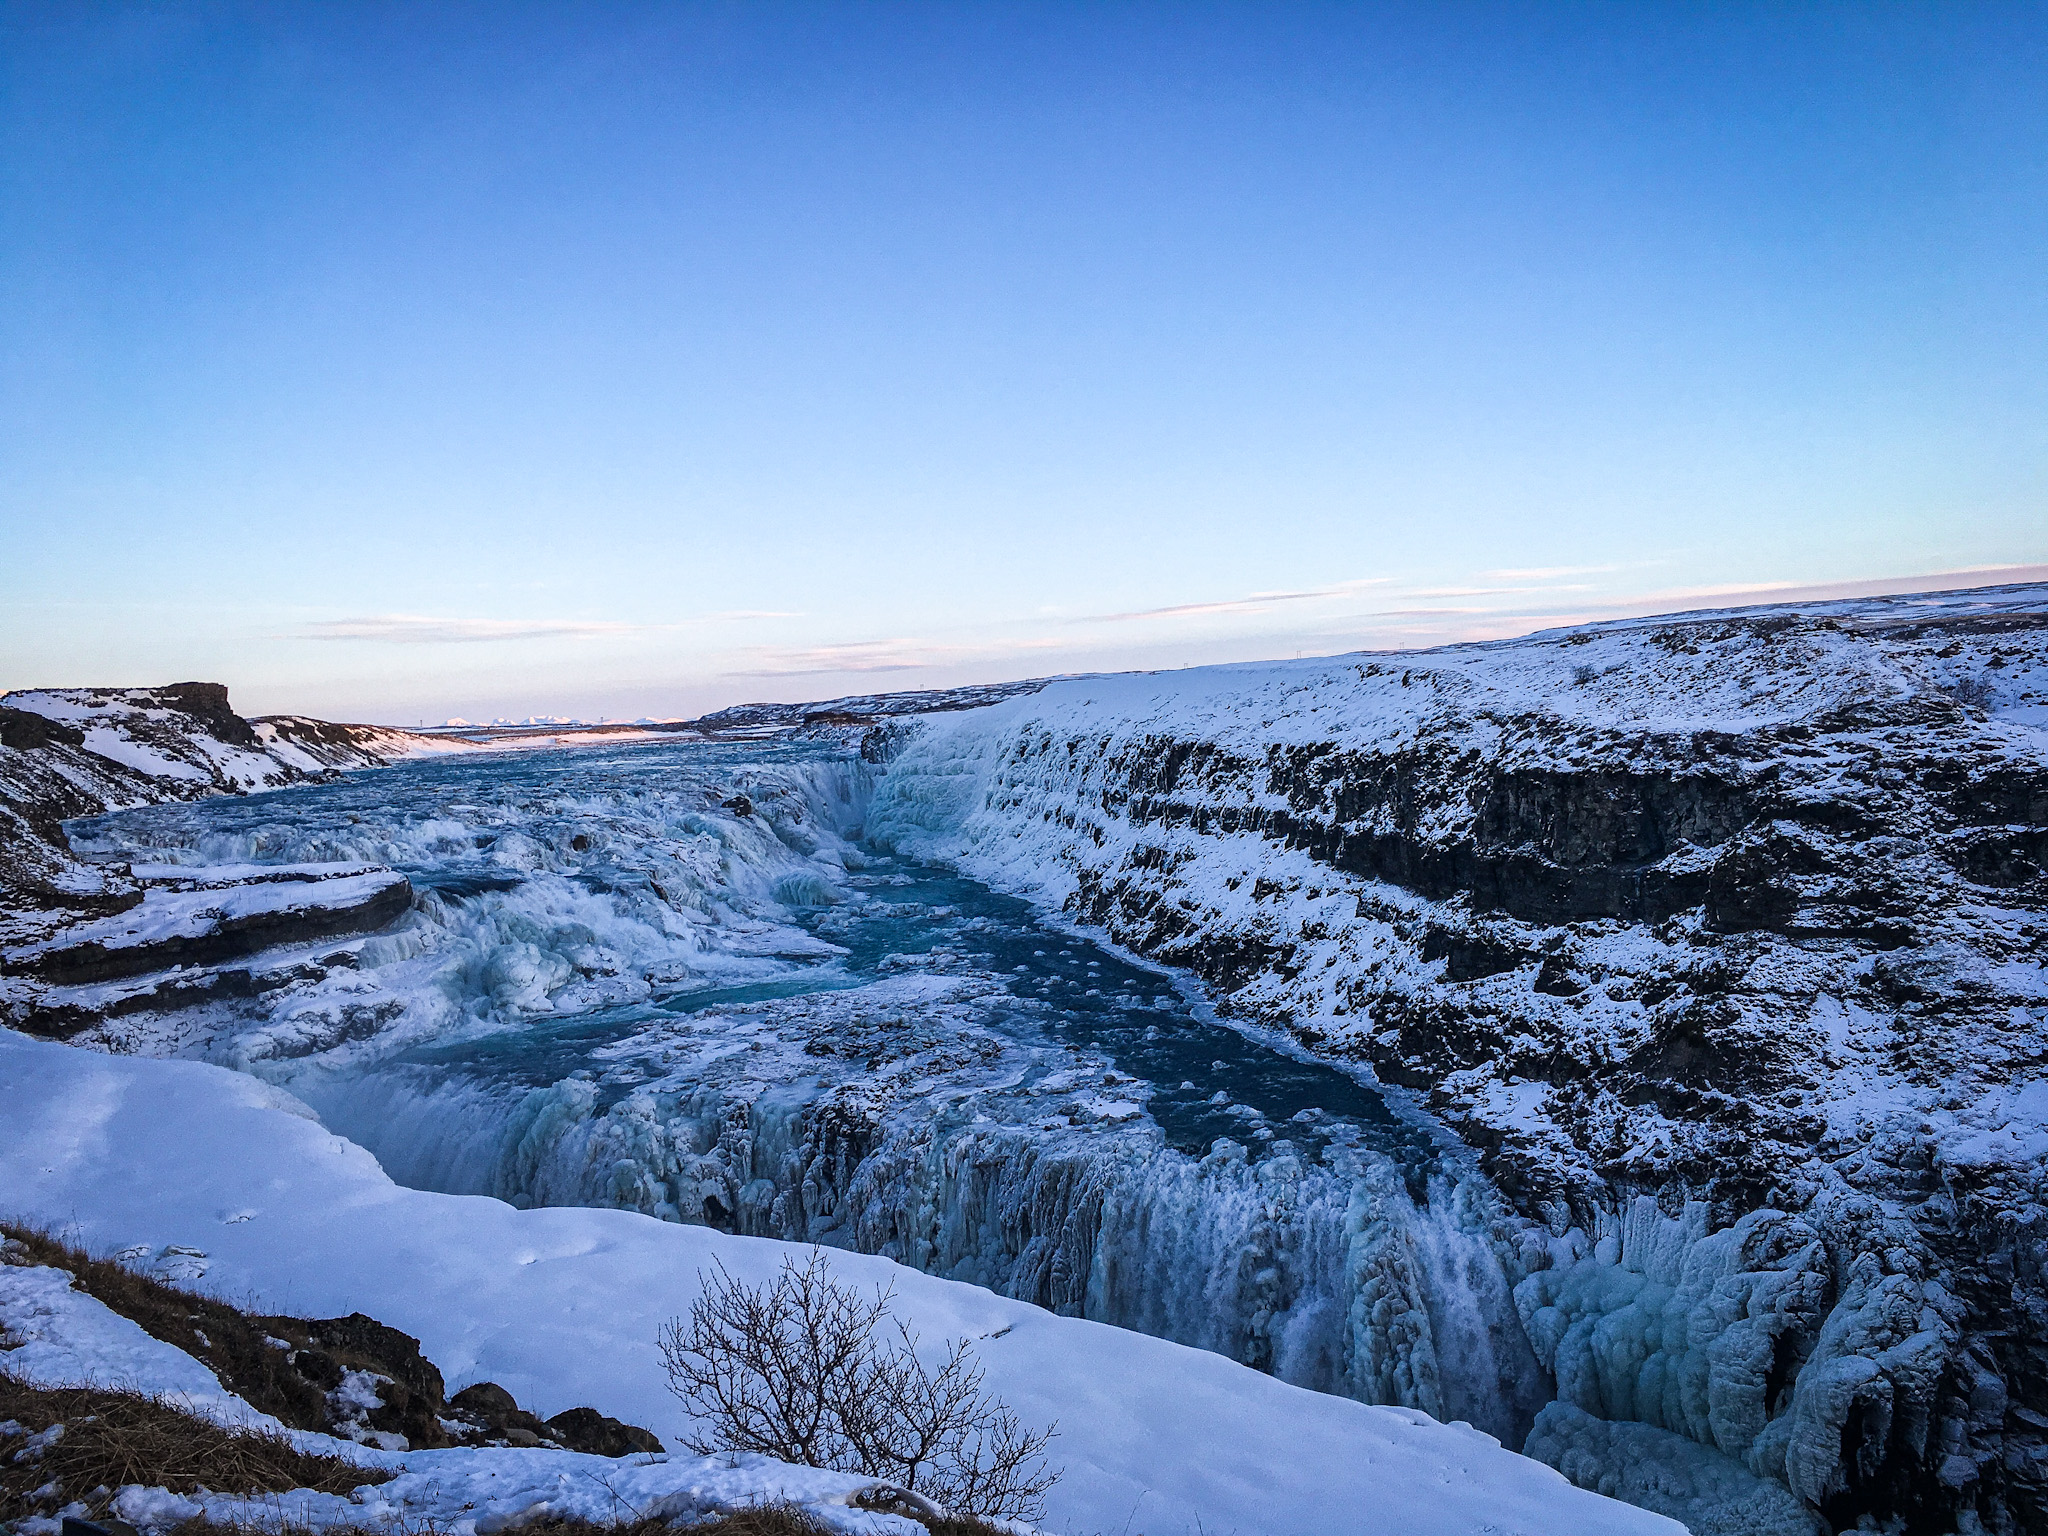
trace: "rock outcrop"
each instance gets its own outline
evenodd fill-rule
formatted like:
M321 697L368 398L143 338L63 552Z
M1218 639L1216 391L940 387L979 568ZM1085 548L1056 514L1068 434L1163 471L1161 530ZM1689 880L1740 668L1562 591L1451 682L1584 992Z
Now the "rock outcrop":
M23 1023L39 1012L40 984L94 982L215 965L279 945L302 944L383 927L407 909L412 893L403 876L365 866L254 867L224 876L214 869L203 892L173 867L134 870L125 862L91 862L76 856L64 833L66 821L135 806L284 787L422 752L467 751L471 747L381 727L332 724L290 715L247 720L233 713L224 685L197 682L142 689L50 689L17 691L0 700L0 1017ZM198 999L237 984L234 976L165 975L145 992L100 998L87 1015ZM45 1032L65 1032L84 1021L76 1002L37 1018Z
M413 892L405 875L374 866L232 866L209 869L205 881L188 880L177 866L131 866L130 876L143 885L143 901L115 915L66 925L42 941L0 952L9 971L63 985L98 982L221 964L276 946L304 944L384 928L409 909Z

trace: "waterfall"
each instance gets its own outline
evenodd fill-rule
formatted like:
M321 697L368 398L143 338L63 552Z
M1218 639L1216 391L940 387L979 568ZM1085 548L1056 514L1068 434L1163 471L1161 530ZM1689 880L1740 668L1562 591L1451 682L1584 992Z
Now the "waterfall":
M495 1086L398 1065L359 1077L299 1085L333 1128L369 1147L403 1183L536 1205L603 1205L760 1236L854 1248L1051 1308L1214 1351L1302 1386L1462 1419L1517 1447L1550 1390L1515 1313L1512 1272L1483 1180L1439 1174L1419 1202L1392 1158L1358 1146L1331 1145L1318 1157L1282 1140L1257 1157L1228 1139L1198 1157L1168 1148L1152 1122L1081 1129L1026 1123L1001 1091L877 1117L862 1114L857 1095L802 1083L727 1087L665 1083L614 1096L585 1073L542 1087Z

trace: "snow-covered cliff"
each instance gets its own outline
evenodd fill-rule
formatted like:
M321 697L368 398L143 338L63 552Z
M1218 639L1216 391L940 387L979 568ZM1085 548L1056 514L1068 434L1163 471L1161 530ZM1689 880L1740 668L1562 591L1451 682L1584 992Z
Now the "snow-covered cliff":
M336 724L292 715L245 719L232 712L224 685L184 683L154 688L52 688L0 694L0 912L121 910L140 899L140 888L120 870L89 865L74 857L62 832L62 821L140 805L276 788L415 755L474 750L470 745L377 726Z
M1837 1527L1871 1511L1943 1530L1975 1518L1994 1531L2048 1527L2048 1089L2039 1078L2048 1047L2048 588L2004 589L1631 620L1490 645L1055 683L1027 698L923 723L882 779L866 833L1048 902L1144 954L1198 971L1227 1008L1413 1090L1481 1152L1487 1172L1530 1224L1586 1236L1583 1260L1525 1275L1516 1294L1532 1342L1559 1389L1530 1446L1577 1475L1614 1475L1617 1436L1681 1459L1699 1450L1781 1485Z

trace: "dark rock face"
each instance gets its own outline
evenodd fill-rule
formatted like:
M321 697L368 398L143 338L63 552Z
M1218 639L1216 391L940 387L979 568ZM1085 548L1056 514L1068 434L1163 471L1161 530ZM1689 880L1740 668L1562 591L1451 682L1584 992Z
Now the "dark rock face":
M29 712L0 706L0 745L16 751L29 752L57 745L76 747L84 743L84 732L76 727Z
M1021 834L1058 862L1070 912L1134 949L1203 975L1227 1006L1413 1090L1474 1147L1494 1182L1534 1224L1599 1232L1646 1194L1674 1217L1690 1200L1716 1230L1764 1208L1799 1214L1819 1235L1818 1310L1783 1330L1763 1413L1817 1415L1794 1445L1751 1458L1835 1528L1899 1518L1910 1532L2048 1530L2048 1179L2013 1106L2048 1063L2048 749L1996 712L2048 702L2048 612L1953 620L1776 616L1637 625L1497 647L1307 667L1186 717L1148 698L1119 714L1049 694L994 742L977 814L999 862ZM1865 1382L1824 1410L1814 1406L1826 1370ZM1861 1340L1845 1364L1806 1371L1846 1328ZM890 771L919 772L916 745Z
M253 1319L264 1335L286 1346L267 1367L262 1404L292 1425L360 1439L396 1434L412 1449L481 1444L546 1445L610 1456L663 1448L653 1434L581 1407L556 1416L569 1424L559 1429L520 1408L510 1393L492 1383L478 1383L447 1398L441 1371L421 1352L418 1339L360 1313L340 1318L317 1320L277 1317Z
M234 713L229 704L227 687L217 683L186 682L152 690L166 706L192 716L211 737L230 744L252 749L260 748L259 740L250 723Z
M450 1414L475 1426L479 1434L514 1445L529 1446L547 1444L595 1455L620 1457L640 1452L661 1454L664 1445L649 1431L609 1417L590 1407L575 1407L544 1421L520 1408L510 1392L493 1382L478 1382L455 1394L448 1404Z
M568 1409L546 1421L546 1427L569 1449L610 1457L620 1457L638 1452L660 1454L665 1447L651 1432L604 1415L589 1406Z

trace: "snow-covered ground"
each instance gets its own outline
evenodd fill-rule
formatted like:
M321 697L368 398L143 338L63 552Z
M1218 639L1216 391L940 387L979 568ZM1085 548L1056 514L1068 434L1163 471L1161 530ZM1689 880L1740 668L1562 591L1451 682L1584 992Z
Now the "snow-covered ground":
M923 1528L907 1520L851 1507L849 1501L874 1484L871 1479L784 1464L754 1455L701 1457L685 1453L608 1458L555 1450L477 1449L401 1452L287 1427L225 1389L206 1365L71 1287L67 1271L45 1267L0 1267L0 1366L21 1381L43 1388L92 1386L141 1391L227 1428L281 1435L301 1450L397 1475L344 1496L304 1490L271 1495L185 1494L138 1484L116 1490L111 1511L145 1530L164 1530L201 1515L218 1524L313 1528L376 1525L415 1529L429 1522L458 1536L499 1529L545 1514L603 1522L647 1511L679 1517L767 1502L798 1504L847 1536L918 1536ZM61 1519L46 1515L15 1522L19 1536L57 1536ZM24 1445L0 1439L0 1456L24 1451Z
M117 910L138 893L123 871L85 864L72 856L60 828L65 820L118 808L272 789L395 761L472 752L473 746L382 727L337 724L288 715L248 721L232 712L224 686L188 682L161 688L52 688L20 690L0 696L0 941L34 936L64 922L68 909Z
M889 764L866 821L869 839L940 860L1094 924L1137 951L1197 969L1236 1012L1415 1090L1475 1148L1531 1225L1598 1239L1593 1253L1516 1285L1530 1339L1560 1393L1529 1445L1572 1469L1669 1453L1671 1484L1696 1479L1679 1465L1704 1446L1845 1524L1918 1508L1967 1528L2048 1519L2048 1455L2036 1372L2042 1302L2033 1251L2048 1183L2046 1104L2030 1094L2048 1032L2048 589L2035 587L1634 619L1495 644L1055 683L1027 698L923 723ZM1653 1223L1632 1202L1644 1191L1665 1205ZM2022 1298L1985 1277L2011 1273Z
M651 1427L672 1445L685 1428L653 1347L661 1323L685 1310L714 1261L746 1281L767 1279L790 1247L616 1211L515 1209L492 1199L419 1193L393 1184L365 1151L325 1131L303 1106L252 1078L199 1063L108 1057L0 1032L0 1099L10 1110L0 1174L12 1211L98 1249L185 1248L202 1284L275 1310L322 1317L360 1310L415 1335L453 1384L492 1378L546 1414L582 1402ZM1031 1425L1058 1423L1057 1460L1065 1469L1047 1524L1055 1530L1325 1536L1333 1530L1425 1536L1441 1533L1672 1533L1675 1523L1573 1488L1563 1477L1468 1428L1302 1390L1209 1354L1038 1309L866 1257L832 1253L834 1273L859 1285L891 1285L924 1340L975 1339L992 1387ZM592 1460L563 1453L484 1451L400 1456L418 1480L384 1486L356 1515L430 1485L507 1504L574 1485ZM91 1311L27 1287L26 1297L0 1288L0 1303L40 1313L40 1369L106 1349L107 1372L208 1397L220 1390L161 1360L101 1316L68 1332L60 1314ZM653 1497L672 1471L630 1467L613 1477L633 1498ZM743 1467L754 1486L800 1489L803 1473ZM511 1496L462 1481L500 1467ZM845 1481L818 1477L810 1497L844 1496ZM711 1476L688 1458L678 1481Z
M357 768L410 757L474 751L467 743L438 739L386 727L338 725L288 715L247 722L229 713L225 688L209 697L209 685L189 684L167 689L68 688L19 690L0 696L0 704L83 730L85 750L148 777L240 791L273 788L340 767Z

